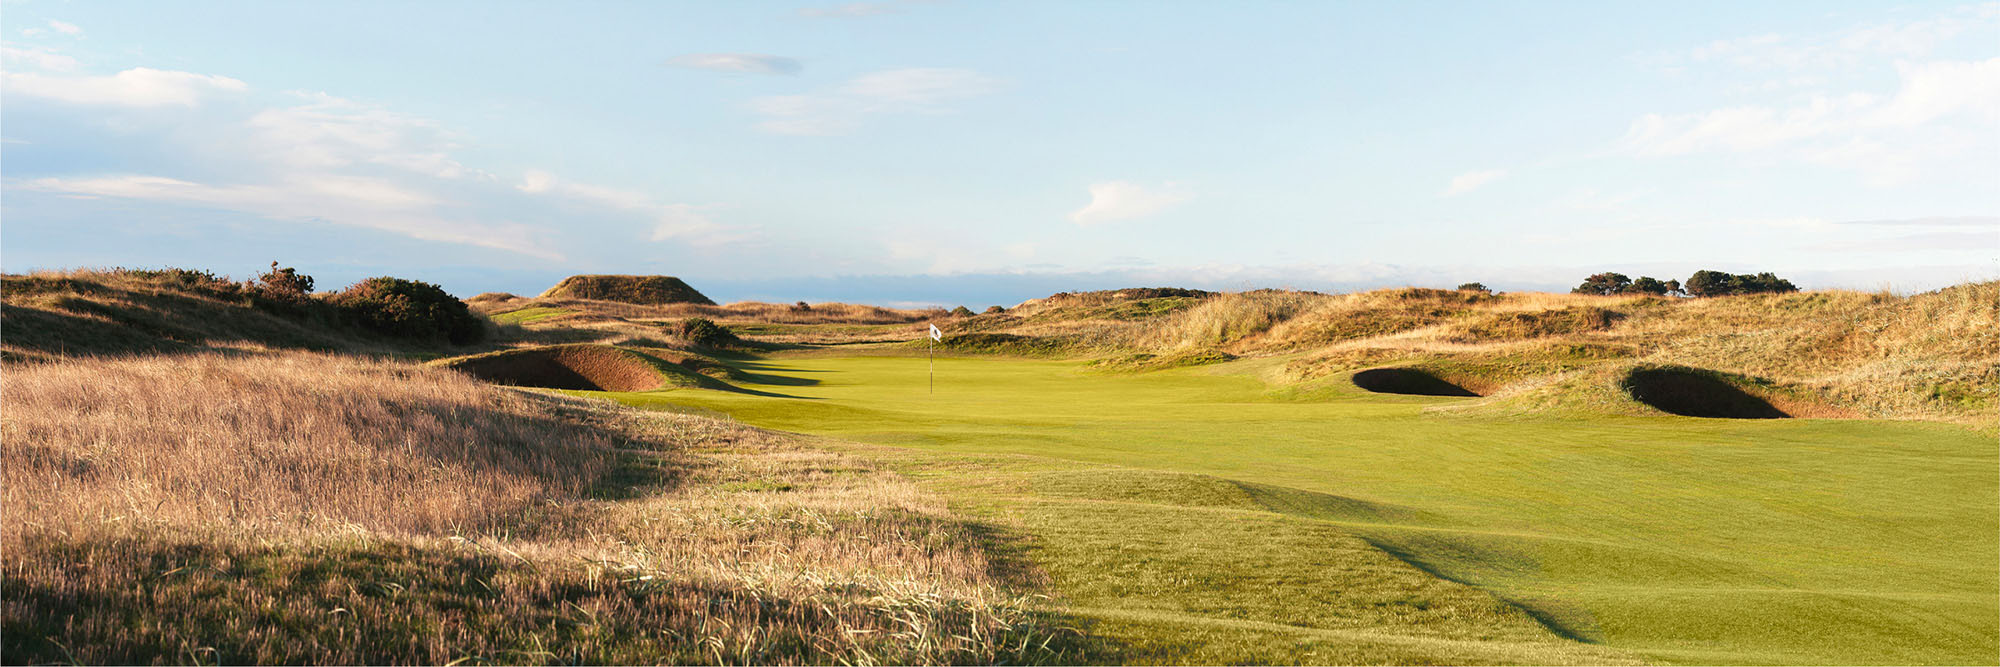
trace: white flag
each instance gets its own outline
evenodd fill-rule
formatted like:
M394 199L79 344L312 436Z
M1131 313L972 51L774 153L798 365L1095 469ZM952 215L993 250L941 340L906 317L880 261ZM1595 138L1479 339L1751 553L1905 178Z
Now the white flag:
M933 323L929 327L929 334L931 339L934 340L941 341L941 332Z

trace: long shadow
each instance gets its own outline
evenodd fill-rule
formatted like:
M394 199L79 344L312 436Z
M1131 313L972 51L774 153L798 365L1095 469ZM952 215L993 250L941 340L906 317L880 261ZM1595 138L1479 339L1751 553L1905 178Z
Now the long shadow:
M1531 601L1508 596L1461 578L1449 575L1423 561L1414 551L1376 537L1356 533L1355 535L1370 545L1411 566L1433 577L1467 586L1487 593L1500 602L1521 611L1554 634L1568 640L1591 644L1602 644L1592 629L1583 624L1566 621L1556 615L1555 610L1547 609Z

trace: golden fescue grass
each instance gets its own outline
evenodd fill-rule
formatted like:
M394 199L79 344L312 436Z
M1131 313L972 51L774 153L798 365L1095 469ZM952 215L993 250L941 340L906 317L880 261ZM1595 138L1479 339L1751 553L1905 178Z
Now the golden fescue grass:
M180 525L350 522L372 531L423 532L478 529L503 514L548 498L574 495L604 470L613 440L603 433L575 427L538 412L525 397L496 392L467 377L388 363L309 354L235 357L207 354L51 363L9 369L0 390L7 409L0 431L7 464L0 474L10 524L72 531L107 522Z
M980 549L980 533L897 476L784 436L702 416L632 413L606 403L489 387L449 371L393 363L292 354L66 361L12 369L4 375L4 564L0 564L0 633L12 661L340 663L560 662L905 663L1030 662L1075 659L1076 636L1026 608L1024 595Z

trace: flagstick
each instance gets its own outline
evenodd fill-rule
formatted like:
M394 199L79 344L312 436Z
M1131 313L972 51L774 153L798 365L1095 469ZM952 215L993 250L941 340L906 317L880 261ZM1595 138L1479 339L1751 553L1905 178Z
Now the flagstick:
M928 357L930 366L929 383L929 393L935 394L935 370L934 349L936 340L933 338L929 340L928 349Z

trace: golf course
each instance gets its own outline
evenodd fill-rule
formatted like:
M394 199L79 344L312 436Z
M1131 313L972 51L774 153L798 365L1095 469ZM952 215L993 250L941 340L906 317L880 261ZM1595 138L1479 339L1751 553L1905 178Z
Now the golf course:
M1282 661L1602 662L1895 664L1991 662L1997 652L2000 467L1991 435L1948 424L1844 419L1731 420L1673 416L1493 417L1453 409L1469 399L1369 393L1341 380L1301 388L1265 382L1278 360L1254 360L1141 374L1105 372L1078 362L991 358L937 358L935 393L929 393L923 356L834 356L820 353L737 360L754 393L691 390L601 394L644 409L715 411L754 425L876 445L866 450L972 511L1025 531L1024 557L1050 574L1068 610L1112 636L1159 648L1163 655ZM1501 603L1482 608L1480 593Z

